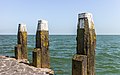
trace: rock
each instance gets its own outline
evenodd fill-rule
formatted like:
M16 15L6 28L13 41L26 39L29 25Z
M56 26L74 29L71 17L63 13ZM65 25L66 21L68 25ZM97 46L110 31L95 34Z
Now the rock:
M0 56L0 75L53 75L54 73L54 71L50 69L46 68L38 68L22 63L21 63L14 58L4 57L6 56Z

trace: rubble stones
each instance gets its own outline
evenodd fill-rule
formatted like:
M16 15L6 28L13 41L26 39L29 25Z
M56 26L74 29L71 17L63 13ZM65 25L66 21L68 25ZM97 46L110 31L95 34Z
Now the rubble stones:
M53 75L53 71L51 69L45 68L36 68L32 66L26 65L28 64L20 63L16 60L16 59L3 56L0 56L0 75Z

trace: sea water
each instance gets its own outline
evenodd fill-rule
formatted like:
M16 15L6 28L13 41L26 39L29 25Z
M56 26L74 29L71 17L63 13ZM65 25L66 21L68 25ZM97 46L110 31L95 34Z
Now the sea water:
M99 35L97 36L96 55L96 68L95 66L96 71L96 75L120 75L120 36L115 35ZM51 69L53 69L54 70L56 75L71 75L72 73L72 58L73 56L76 52L76 36L74 35L50 35L49 38L49 42L50 46L49 47L50 53L50 57ZM14 56L14 48L17 43L17 36L15 35L0 35L0 55L9 56ZM32 62L32 51L34 50L35 46L35 36L33 35L29 35L28 38L28 51L29 61Z

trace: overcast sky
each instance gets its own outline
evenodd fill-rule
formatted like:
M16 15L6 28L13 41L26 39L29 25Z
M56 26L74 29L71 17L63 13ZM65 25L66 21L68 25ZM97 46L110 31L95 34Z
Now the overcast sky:
M54 34L76 34L77 22L77 18L79 13L84 12L89 12L93 14L93 18L95 25L96 33L99 34L120 34L120 0L0 0L0 34L17 34L17 30L19 22L20 23L24 23L28 26L27 27L28 34L35 34L36 32L37 24L39 19L43 19L48 20L49 24L49 30L51 35Z

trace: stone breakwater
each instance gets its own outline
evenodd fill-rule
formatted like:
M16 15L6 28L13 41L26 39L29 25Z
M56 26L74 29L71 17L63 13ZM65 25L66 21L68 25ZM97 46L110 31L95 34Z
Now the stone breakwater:
M54 71L50 69L46 68L38 68L22 63L21 63L17 60L15 58L11 58L3 56L0 56L0 75L53 75L54 73Z

